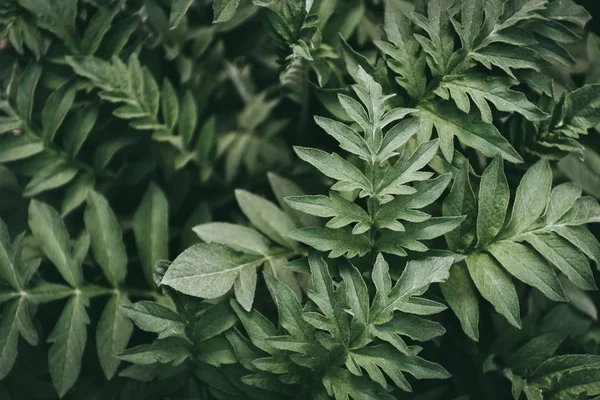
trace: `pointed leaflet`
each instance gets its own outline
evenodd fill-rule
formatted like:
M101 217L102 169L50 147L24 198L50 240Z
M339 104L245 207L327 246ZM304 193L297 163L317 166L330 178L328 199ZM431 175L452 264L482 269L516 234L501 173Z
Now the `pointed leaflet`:
M468 146L478 150L488 157L493 157L497 154L501 155L505 160L515 163L519 163L523 162L522 158L504 137L500 133L495 126L488 124L471 114L466 115L458 110L451 103L438 101L434 103L426 103L421 106L422 113L421 115L424 120L432 123L435 127L440 138L452 142L454 135L463 143ZM446 160L452 161L453 154L442 145L442 151Z
M527 99L523 93L511 90L510 87L518 83L507 77L491 77L487 75L479 74L467 74L465 75L445 77L438 89L437 88L436 93L447 100L449 95L453 99L459 109L468 114L470 110L470 102L466 95L468 95L478 108L484 122L492 123L492 113L487 102L491 102L498 110L508 112L516 112L522 115L531 121L537 121L545 119L549 116Z
M523 176L517 190L509 223L503 233L503 237L516 234L528 227L543 213L550 196L552 184L552 172L548 160L542 159L532 166Z
M372 156L371 151L365 139L356 131L350 127L340 122L321 117L315 117L316 123L327 133L338 141L341 148L353 154L357 155L364 160L369 160ZM343 97L340 97L340 101L342 101ZM361 107L360 104L357 105Z
M48 338L48 342L52 343L49 352L49 370L52 382L60 397L64 396L75 383L80 373L82 358L87 338L87 326L90 322L86 311L86 307L89 302L85 296L81 295L76 295L69 298L54 328Z
M312 165L325 175L339 181L331 189L343 191L356 189L360 189L370 191L370 183L361 171L356 167L335 153L327 153L321 150L302 147L293 147L300 158Z
M238 279L244 280L236 285L243 285L236 292L236 297L244 296L244 309L249 310L252 302L246 298L247 293L254 291L256 279L256 270L266 259L262 256L239 253L226 246L218 244L211 244L201 243L188 248L174 260L162 279L161 284L171 287L180 292L192 296L210 299L219 297L227 293Z
M328 196L320 195L287 197L285 200L291 207L299 211L320 217L334 217L325 225L330 228L340 228L352 223L357 223L365 225L368 230L370 223L370 218L366 211L356 204L347 200L343 197L335 192L331 191Z
M166 197L160 188L151 182L133 218L133 229L144 276L149 283L154 286L152 275L153 268L156 261L164 259L168 259L168 203Z
M329 258L336 258L344 255L348 258L352 258L358 256L363 256L371 250L371 245L368 238L364 235L354 235L348 228L333 229L317 227L313 228L304 228L288 233L287 237L310 246L320 251L330 251Z
M192 0L174 0L172 4L169 19L169 25L170 29L175 29L183 19L186 13L194 1Z
M36 330L32 323L29 313L29 305L25 297L21 297L4 304L2 312L0 315L0 379L4 379L12 368L17 357L19 334L28 341L27 342L33 346L37 345L39 338Z
M313 284L308 293L308 297L316 304L324 315L331 323L330 325L331 329L330 333L336 338L345 344L349 338L349 327L347 315L343 310L339 301L340 294L334 290L333 283L326 262L320 257L316 251L312 251L309 255L309 263Z
M215 222L196 226L192 229L202 240L208 243L217 243L227 245L235 250L253 254L266 255L272 251L269 240L263 236L256 230L248 227L227 223Z
M479 191L477 221L477 246L481 247L486 245L493 241L504 224L508 207L510 194L508 183L503 171L503 161L497 156L483 173L481 179Z
M489 255L482 253L473 253L468 256L466 261L470 275L478 290L484 298L493 305L495 310L506 318L510 324L518 328L521 327L519 300L513 283L510 278Z
M447 73L448 66L450 58L453 52L454 41L450 26L450 10L453 8L444 0L432 0L427 3L427 17L416 12L410 13L415 24L427 32L429 39L419 34L414 34L417 40L428 55L428 63L435 76L441 76Z
M319 224L319 219L301 212L292 209L285 200L286 197L306 195L305 193L297 184L290 180L273 173L268 173L268 178L271 188L284 212L300 227L305 226L315 226Z
M7 227L2 219L0 219L0 275L14 290L21 290L21 274L17 267L17 262L19 264L21 255L20 254L16 254L11 245L9 233Z
M81 286L83 282L82 266L74 261L69 243L69 238L67 230L62 220L56 211L46 204L36 200L31 200L29 207L29 227L38 241L43 252L54 265L68 284L75 288Z
M89 191L87 198L87 206L85 210L84 217L86 229L90 237L92 251L95 259L100 266L106 278L113 287L118 287L124 283L127 270L127 257L124 243L123 242L121 229L117 220L106 199L101 195L94 191Z
M443 216L460 216L465 215L466 217L459 227L447 233L445 237L449 247L452 250L465 250L470 246L474 239L473 229L476 221L477 206L475 196L469 180L469 174L470 166L468 160L455 176L453 184L449 194L443 202Z
M506 242L502 241L494 244L488 248L491 253L510 274L525 283L538 289L550 299L556 301L566 301L566 299L558 278L552 268L535 252L524 245L512 242Z
M121 361L116 356L122 352L127 346L129 340L133 332L133 325L129 319L124 315L122 307L130 303L125 294L118 294L110 297L105 306L99 319L96 331L96 338L97 352L101 367L107 379L111 379L115 374Z
M440 284L443 295L452 310L460 320L461 326L466 335L475 341L479 341L479 332L478 328L479 322L479 302L476 290L471 279L468 274L467 270L460 264L456 264L451 268L449 278L444 282Z
M303 309L297 297L289 287L282 283L269 273L264 273L265 281L277 308L278 312L278 321L281 326L293 336L301 339L305 341L313 341L313 328L302 319Z
M57 131L66 116L74 101L76 92L76 88L73 81L69 80L61 86L49 96L42 110L42 134L43 138L49 142L52 142Z
M295 243L286 238L287 234L296 228L294 222L282 211L273 203L259 196L243 190L236 190L235 194L238 204L246 216L255 227L271 239L280 244L289 248L296 248Z
M167 337L169 338L155 340L152 344L145 344L130 348L117 355L119 359L130 362L134 364L149 365L157 363L166 364L170 364L176 366L184 362L190 355L190 345L188 341L182 338L176 337Z
M391 70L398 74L396 80L407 92L413 98L421 98L425 92L426 88L425 65L425 57L419 55L419 44L414 37L409 19L403 13L392 1L386 1L384 24L387 39L390 43L379 41L375 41L376 46L385 54L389 56L388 63Z

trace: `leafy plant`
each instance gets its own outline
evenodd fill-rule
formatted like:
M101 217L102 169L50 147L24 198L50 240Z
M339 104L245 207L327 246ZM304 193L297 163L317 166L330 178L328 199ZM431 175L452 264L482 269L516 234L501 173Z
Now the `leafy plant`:
M0 399L242 399L582 400L600 397L598 301L600 163L598 142L600 87L597 11L570 0L4 0L0 6Z

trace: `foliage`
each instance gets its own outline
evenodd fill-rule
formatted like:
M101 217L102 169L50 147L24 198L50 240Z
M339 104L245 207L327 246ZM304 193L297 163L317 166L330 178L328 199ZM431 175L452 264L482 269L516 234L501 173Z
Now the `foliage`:
M570 0L4 0L0 6L0 399L250 399L579 400L600 398L598 302L600 155L600 45L593 21L598 11Z

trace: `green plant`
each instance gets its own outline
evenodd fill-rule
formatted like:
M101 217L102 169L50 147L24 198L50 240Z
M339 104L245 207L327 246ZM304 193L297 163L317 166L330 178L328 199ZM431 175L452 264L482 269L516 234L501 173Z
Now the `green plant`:
M389 399L582 400L600 397L597 268L599 264L600 180L598 130L600 122L599 49L590 13L571 0L6 0L0 8L0 399Z

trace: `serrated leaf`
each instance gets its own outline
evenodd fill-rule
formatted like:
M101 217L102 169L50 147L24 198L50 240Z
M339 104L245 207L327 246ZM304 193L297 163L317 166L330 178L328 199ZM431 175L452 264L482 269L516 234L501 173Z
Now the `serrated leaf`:
M490 246L488 249L491 253L510 274L525 283L538 289L551 300L558 301L566 301L561 285L554 271L546 263L541 257L524 245L512 242L499 242Z
M506 218L506 213L508 208L510 193L507 180L504 174L502 160L496 157L484 172L481 178L478 200L477 227L477 246L481 247L486 245L493 241L503 226Z
M453 184L449 194L443 202L443 216L458 216L465 215L466 217L459 227L449 232L445 236L446 240L450 249L455 250L464 250L470 246L474 239L473 229L477 219L477 204L473 190L470 183L469 176L470 165L467 161L455 176Z
M303 228L292 231L287 236L292 239L299 242L304 243L320 251L329 251L329 258L336 258L344 255L348 258L352 258L358 256L363 256L371 250L371 246L366 236L362 235L353 235L351 231L345 228L337 229L316 227L312 228Z
M319 195L313 196L296 196L288 197L284 200L293 208L302 212L324 218L333 217L327 224L327 227L335 229L343 227L353 223L360 223L364 225L368 228L370 224L370 218L366 211L356 204L347 200L335 192L331 191L328 196Z
M292 220L273 203L263 198L243 190L236 190L235 194L238 204L246 216L257 229L274 241L289 248L295 248L296 244L288 239L286 235L296 227Z
M197 297L212 299L223 295L229 291L238 279L244 279L243 286L236 290L236 296L244 297L244 309L249 310L252 303L245 296L254 291L255 283L256 269L265 261L265 257L237 252L228 247L218 244L202 244L192 246L177 257L170 266L163 278L161 284L171 287L182 293Z
M484 122L492 123L492 114L487 102L491 102L500 111L519 113L531 121L537 121L545 119L549 116L526 98L525 94L509 89L517 82L505 77L496 77L473 73L457 76L453 76L445 77L437 92L437 93L447 100L450 95L460 110L466 113L470 112L470 102L466 95L468 95L478 108Z
M315 149L300 147L295 147L294 149L300 158L312 165L325 175L340 181L332 189L346 190L359 189L367 191L371 190L369 181L359 169L345 160L335 153L327 153L323 151Z
M453 146L452 141L455 136L463 143L480 151L488 157L493 157L498 154L502 156L505 160L515 163L519 163L524 162L522 158L510 144L493 125L485 123L471 114L465 115L448 103L437 102L434 104L426 104L422 106L422 118L427 121L430 121L435 127L442 142L441 148L443 154L447 161L451 162L453 157Z
M122 313L133 321L137 327L147 332L158 333L160 339L173 335L177 336L185 333L186 325L185 320L175 312L168 308L155 302L145 301L139 301L132 305L126 304L122 305Z
M215 222L196 226L192 229L202 240L208 243L217 243L227 245L235 250L247 253L261 255L268 255L271 251L270 242L256 230L244 226L227 223Z
M483 253L473 253L468 255L466 261L470 275L478 290L485 299L491 303L496 311L505 317L510 324L518 328L521 328L520 310L518 297L513 283L509 277L498 265L491 257Z
M517 190L510 219L507 227L503 232L504 236L517 233L530 226L543 212L549 199L552 185L552 172L547 160L540 160L535 164L524 174Z
M175 366L180 364L186 360L190 355L189 348L189 344L185 339L174 337L167 337L167 338L155 340L152 344L144 344L126 350L118 355L119 359L137 364L146 365L157 363L165 364L169 363Z

